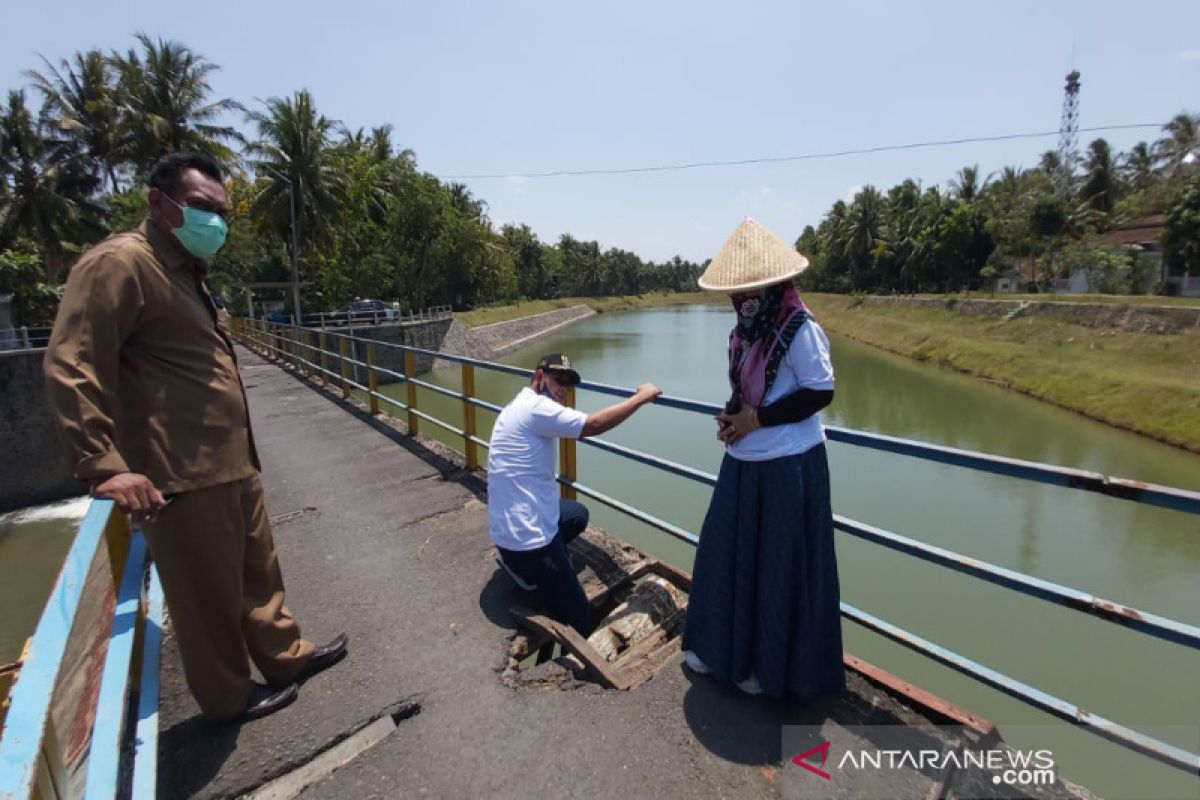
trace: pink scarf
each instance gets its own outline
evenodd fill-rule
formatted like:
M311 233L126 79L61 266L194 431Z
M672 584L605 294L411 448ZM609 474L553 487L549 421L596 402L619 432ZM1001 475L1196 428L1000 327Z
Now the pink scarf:
M774 381L779 363L791 341L784 342L784 333L788 324L797 313L812 315L799 296L793 283L789 281L780 296L770 297L747 330L740 324L736 325L730 335L728 351L730 384L735 396L756 407L761 406Z

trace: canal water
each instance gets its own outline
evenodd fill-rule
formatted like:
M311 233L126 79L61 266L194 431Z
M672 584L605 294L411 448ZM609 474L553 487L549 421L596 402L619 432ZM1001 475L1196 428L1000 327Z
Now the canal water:
M14 661L19 657L25 641L35 628L60 567L86 511L89 499L84 497L38 507L0 514L0 570L4 576L0 583L0 608L3 612L0 622L0 666Z
M941 547L1192 625L1200 624L1200 519L1089 493L1045 486L831 442L830 455L836 513ZM837 542L843 599L856 607L1097 714L1155 735L1194 752L1200 751L1200 653L972 579L840 533ZM825 423L1200 491L1200 458L965 376L916 363L831 334L838 391ZM626 386L653 380L670 395L718 403L728 394L723 353L732 315L723 307L692 307L601 315L582 321L503 360L530 368L542 352L567 352L585 379ZM1105 795L1121 797L1196 797L1198 782L1043 714L847 621L846 650L996 722L1012 744L1053 749L1061 774ZM578 481L697 533L711 489L582 445L578 449ZM650 406L603 438L714 473L723 455L711 417ZM584 497L598 525L684 568L691 567L692 547ZM476 370L476 392L484 399L503 406L524 382L516 377ZM421 389L417 407L462 427L461 402ZM581 390L577 406L594 411L612 398ZM458 367L435 371L432 382L458 389ZM422 420L422 431L462 450L461 440ZM480 436L486 438L495 416L479 412ZM384 390L402 400L400 385Z

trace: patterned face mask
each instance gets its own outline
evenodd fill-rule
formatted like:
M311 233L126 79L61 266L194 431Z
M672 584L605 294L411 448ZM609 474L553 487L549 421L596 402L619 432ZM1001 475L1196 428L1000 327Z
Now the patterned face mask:
M742 302L737 310L740 317L744 319L751 319L759 314L761 307L761 300L757 297L753 297Z

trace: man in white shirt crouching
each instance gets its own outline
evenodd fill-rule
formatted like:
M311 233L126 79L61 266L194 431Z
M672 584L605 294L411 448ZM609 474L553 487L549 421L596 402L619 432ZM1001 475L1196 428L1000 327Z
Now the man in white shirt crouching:
M567 551L567 544L584 530L590 517L587 508L574 500L560 499L555 478L556 439L598 435L616 427L663 392L651 383L639 385L632 396L589 415L562 405L569 388L582 380L566 356L555 352L540 359L531 382L500 412L492 433L488 461L488 500L490 536L498 551L498 560L520 588L537 593L554 618L575 628L583 636L590 634L591 622L586 596L576 576Z

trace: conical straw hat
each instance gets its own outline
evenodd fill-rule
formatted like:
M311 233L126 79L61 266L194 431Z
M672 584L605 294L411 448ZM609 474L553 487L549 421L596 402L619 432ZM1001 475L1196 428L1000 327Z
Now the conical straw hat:
M697 282L702 289L729 293L754 290L795 277L808 267L808 260L775 236L753 219L746 217L721 248Z

